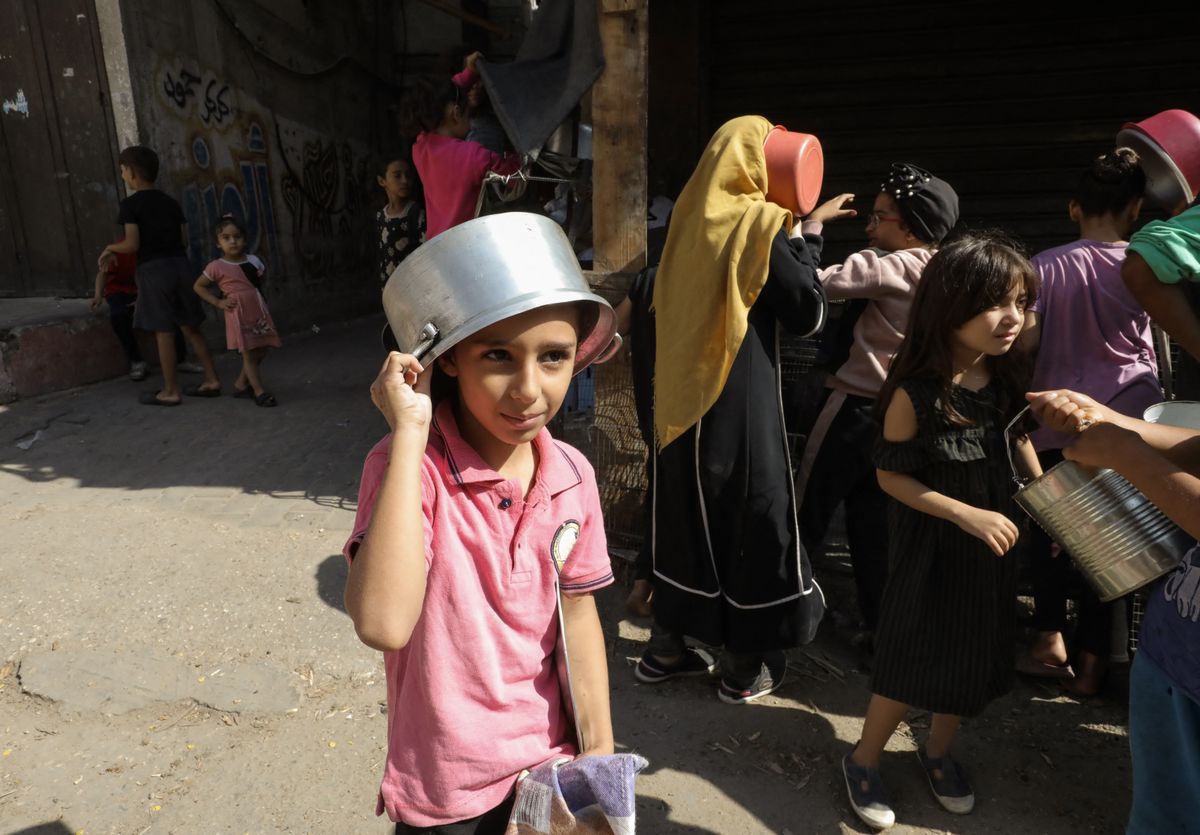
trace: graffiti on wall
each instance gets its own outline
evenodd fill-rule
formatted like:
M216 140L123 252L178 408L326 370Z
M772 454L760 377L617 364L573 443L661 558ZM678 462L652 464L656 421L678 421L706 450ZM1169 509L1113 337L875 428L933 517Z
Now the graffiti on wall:
M277 233L268 162L264 151L262 158L247 157L236 159L237 173L234 179L224 175L219 179L198 180L184 186L181 203L188 221L189 249L201 255L201 260L217 255L213 236L217 220L224 214L232 214L242 220L246 229L249 249L263 257L277 256ZM191 141L192 158L198 170L206 170L211 163L212 152L205 137L197 135ZM254 122L250 128L261 133L261 127Z
M306 287L328 279L329 275L363 270L372 258L366 153L348 141L337 141L269 111L232 81L202 67L175 59L160 63L158 88L160 109L171 117L162 124L173 151L170 162L172 179L182 183L181 201L188 222L189 256L199 267L218 255L213 233L217 219L226 212L241 218L246 228L249 248L265 259L276 277L284 272L280 239L287 239L287 259L295 258ZM276 213L277 201L284 214Z
M220 254L215 243L215 225L220 216L229 212L241 220L246 229L248 247L277 271L281 266L272 182L272 162L263 119L256 107L239 107L240 94L220 76L193 65L170 62L161 66L159 88L161 109L172 117L170 125L172 179L183 184L179 197L187 220L189 255L197 269Z
M165 70L163 78L163 91L178 110L185 114L193 111L205 125L220 126L233 114L233 108L230 102L233 96L230 85L211 75L207 80L181 66L177 71Z
M312 281L334 272L362 267L370 261L371 222L364 187L367 180L367 163L364 155L356 154L348 142L337 143L316 136L301 143L299 164L289 162L281 181L281 192L291 217L291 229L304 276Z

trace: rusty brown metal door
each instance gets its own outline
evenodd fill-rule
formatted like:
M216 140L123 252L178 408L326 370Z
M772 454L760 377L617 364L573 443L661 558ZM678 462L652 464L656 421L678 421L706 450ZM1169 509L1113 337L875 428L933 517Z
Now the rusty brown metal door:
M115 219L120 195L111 117L93 1L74 0L40 3L30 0L0 0L0 95L0 296L81 296L90 292L97 254L116 234Z

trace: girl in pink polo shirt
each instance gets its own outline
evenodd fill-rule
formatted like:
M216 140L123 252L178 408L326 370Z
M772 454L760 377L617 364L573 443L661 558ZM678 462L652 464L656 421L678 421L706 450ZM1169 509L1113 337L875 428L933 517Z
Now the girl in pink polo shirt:
M417 135L412 150L412 157L424 189L426 205L427 240L474 217L484 178L489 171L505 174L514 173L519 167L520 159L517 155L496 153L480 144L465 139L470 129L469 95L479 78L475 65L481 53L475 52L466 58L463 70L449 81L438 79L423 79L407 94L402 105L401 128L407 136Z
M370 391L391 430L366 457L354 532L345 546L350 566L345 603L361 641L385 652L390 744L376 812L387 811L400 833L479 835L505 832L520 772L560 756L614 753L604 640L592 592L613 582L593 468L578 451L552 439L545 426L560 407L576 367L576 350L597 326L583 327L592 302L542 307L506 319L458 342L426 369L411 355L391 352ZM558 636L556 576L563 593L562 613L575 713L573 725L561 690L555 656ZM576 726L586 748L576 744Z

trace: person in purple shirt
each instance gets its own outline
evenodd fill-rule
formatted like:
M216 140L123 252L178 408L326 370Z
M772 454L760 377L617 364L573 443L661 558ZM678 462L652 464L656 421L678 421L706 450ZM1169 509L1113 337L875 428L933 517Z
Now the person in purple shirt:
M1119 148L1097 157L1083 174L1069 204L1070 218L1080 226L1080 240L1039 253L1031 260L1041 277L1042 291L1030 310L1030 322L1022 336L1022 346L1037 353L1031 389L1035 391L1070 389L1085 394L1123 414L1140 417L1146 408L1162 399L1149 317L1126 288L1121 275L1128 237L1141 209L1146 179L1134 150ZM1032 532L1029 550L1033 579L1037 636L1027 655L1020 656L1017 667L1026 673L1064 678L1064 687L1078 695L1094 695L1102 686L1110 650L1112 604L1101 604L1094 592L1076 578L1068 560L1039 528ZM1044 471L1063 460L1063 449L1072 438L1043 427L1031 435ZM1064 636L1068 588L1079 584L1079 616L1073 643L1076 654L1074 670L1070 664Z

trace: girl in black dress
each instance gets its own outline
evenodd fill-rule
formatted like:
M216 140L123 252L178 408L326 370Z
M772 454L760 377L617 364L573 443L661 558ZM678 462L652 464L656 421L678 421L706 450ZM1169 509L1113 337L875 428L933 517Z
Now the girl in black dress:
M1017 562L1010 552L1019 537L1005 426L1022 407L1027 364L1023 355L1011 350L1025 323L1025 308L1036 297L1037 277L1029 262L1012 248L992 238L969 236L945 247L928 262L915 297L906 334L878 400L884 426L875 454L879 483L889 497L889 577L882 601L870 701L860 742L842 762L848 791L854 811L868 824L883 829L895 822L878 771L882 751L910 706L933 712L930 736L919 756L935 797L946 810L963 815L973 809L974 795L962 768L949 755L962 716L975 715L1010 687L1014 646ZM1024 476L1041 474L1031 445L1022 437L1011 450Z

